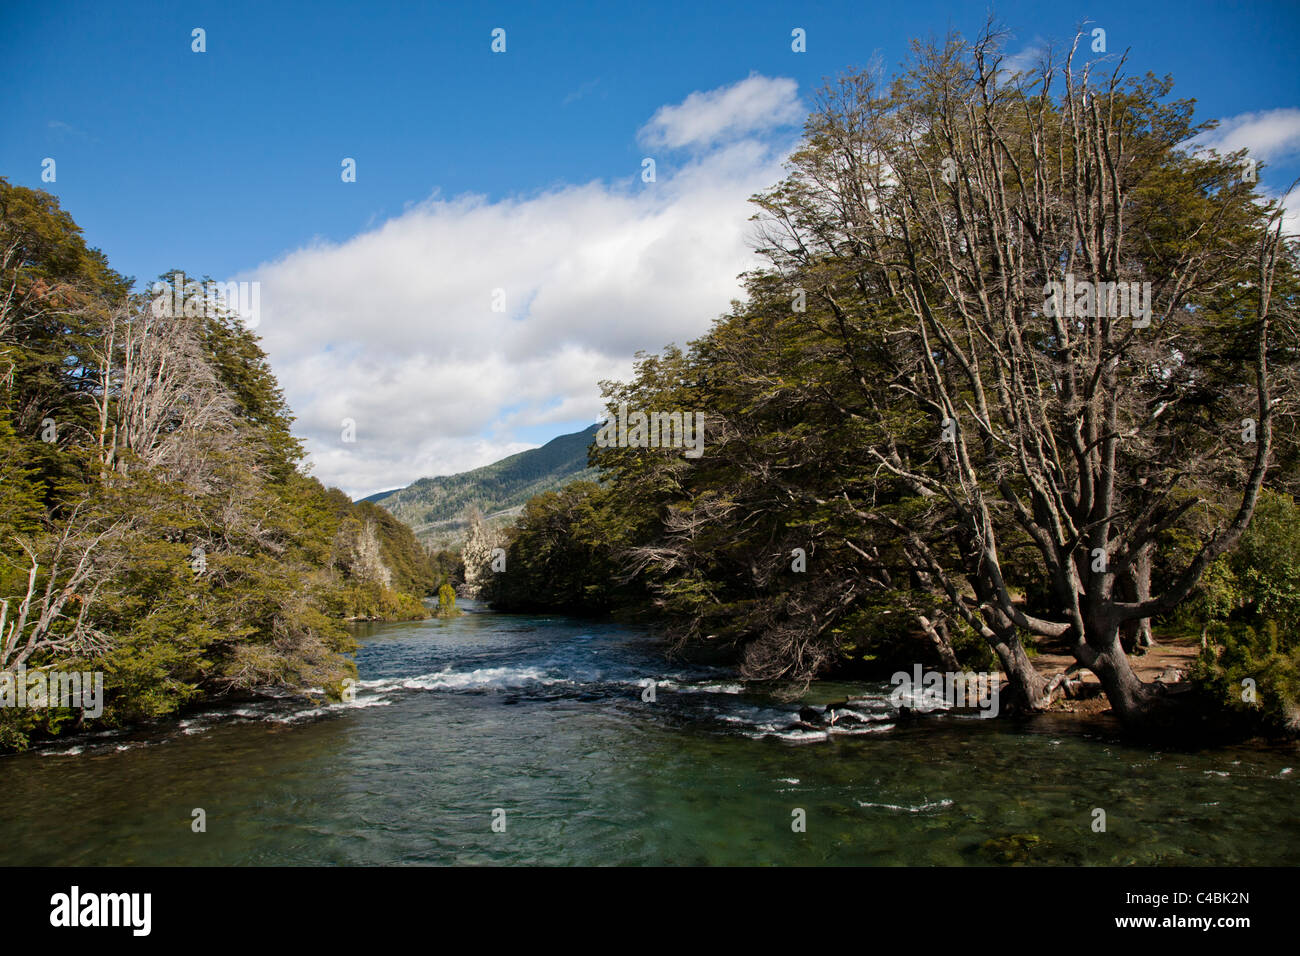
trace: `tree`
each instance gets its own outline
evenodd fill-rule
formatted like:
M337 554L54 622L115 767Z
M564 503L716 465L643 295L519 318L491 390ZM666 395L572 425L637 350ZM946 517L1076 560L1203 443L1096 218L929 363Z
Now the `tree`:
M921 572L942 588L951 611L995 648L1020 697L1040 707L1049 691L1024 654L1021 635L1066 638L1080 664L1096 672L1117 714L1133 728L1158 719L1165 696L1135 678L1120 639L1124 627L1173 610L1189 597L1208 566L1235 545L1248 525L1271 461L1278 351L1272 329L1293 322L1294 250L1280 239L1280 209L1257 200L1230 160L1192 156L1179 146L1194 134L1188 102L1165 103L1169 82L1122 80L1118 68L1100 85L1074 66L1073 49L1058 63L1047 57L1033 76L1004 74L994 33L970 44L956 38L919 52L911 69L886 92L867 74L850 75L825 93L786 181L762 197L764 249L780 282L818 304L807 316L839 341L843 361L860 374L859 355L872 351L879 373L859 376L855 400L827 399L876 434L863 450L866 462L931 507L920 524L848 495L843 507L878 533L905 541ZM1205 502L1220 510L1191 557L1158 593L1143 595L1151 546ZM1217 350L1232 336L1250 340L1250 363L1210 407L1203 394ZM1007 581L1007 556L1024 543L1032 549L1050 601L1030 608ZM941 531L956 548L945 553L927 530Z
M621 553L628 543L624 511L608 491L595 482L575 481L559 489L534 496L500 543L505 553L504 571L487 575L481 595L496 609L511 611L555 610L570 614L595 615L630 606L645 595L642 590L623 581Z
M675 348L641 360L631 384L605 383L606 403L638 409L682 409L705 415L706 452L697 460L687 459L679 449L593 448L593 460L604 469L607 503L580 533L611 546L625 561L614 581L631 580L649 592L675 644L725 648L737 655L743 675L756 679L791 681L790 692L832 669L880 679L919 659L953 669L988 665L987 655L949 611L932 577L919 570L905 540L872 532L846 508L846 497L870 493L878 508L893 508L898 520L922 527L923 513L914 497L877 481L863 467L861 449L869 440L865 422L839 413L838 404L854 393L856 380L839 360L837 341L790 311L790 301L769 277L758 275L749 280L750 297L685 354Z
M455 606L456 595L455 590L450 583L445 583L438 589L438 617L455 617L461 613Z
M461 554L464 570L463 592L466 597L478 598L485 589L490 588L493 572L494 553L501 543L501 535L489 525L478 508L471 505L466 510L467 535Z
M107 697L102 720L110 724L163 716L196 699L275 688L339 694L344 679L357 673L344 619L427 617L421 599L438 580L438 570L407 528L373 505L355 504L302 473L303 450L290 431L292 418L255 335L198 284L179 281L177 309L128 293L129 283L111 270L52 196L0 182L0 667L102 669ZM6 708L0 715L0 746L24 746L32 733L57 733L69 713L20 714Z

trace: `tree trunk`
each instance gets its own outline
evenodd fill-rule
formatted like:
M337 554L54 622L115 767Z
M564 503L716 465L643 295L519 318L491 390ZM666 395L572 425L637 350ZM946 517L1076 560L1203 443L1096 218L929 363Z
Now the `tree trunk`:
M1030 713L1043 710L1051 700L1047 690L1047 682L1034 666L1026 653L1018 635L1013 631L1009 631L999 640L990 642L998 656L1008 681L1001 692L1004 698L999 710L1014 713Z
M925 632L929 636L944 667L953 672L958 672L962 669L953 649L947 625L942 619L932 623L925 615L919 615L918 620Z
M1153 543L1149 543L1142 547L1133 563L1120 581L1121 592L1125 600L1140 603L1150 598ZM1142 618L1126 622L1121 629L1121 640L1123 649L1128 653L1144 653L1146 648L1155 646L1151 631L1150 618Z
M1120 640L1119 627L1111 626L1090 637L1083 649L1076 650L1076 658L1097 676L1115 714L1127 730L1133 732L1163 732L1187 730L1185 709L1178 706L1180 695L1171 695L1164 684L1142 682L1133 670ZM1191 703L1193 698L1185 696L1186 702Z

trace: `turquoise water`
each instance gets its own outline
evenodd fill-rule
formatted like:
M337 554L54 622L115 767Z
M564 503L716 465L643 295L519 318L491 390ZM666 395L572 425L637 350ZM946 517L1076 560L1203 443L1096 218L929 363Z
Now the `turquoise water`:
M1293 746L1157 752L1047 717L1023 724L947 716L911 723L894 722L883 685L814 685L809 703L858 696L870 720L854 733L819 734L790 729L799 705L746 689L725 672L666 663L650 635L607 623L495 614L471 607L460 619L368 626L358 660L362 681L355 702L326 708L283 699L199 715L153 732L62 741L52 749L0 758L5 788L0 819L1 864L280 864L1300 864L1300 752ZM191 831L193 809L206 811L206 833ZM1092 832L1095 808L1106 811L1106 833ZM806 821L806 832L792 831L798 810ZM642 700L654 680L655 701Z

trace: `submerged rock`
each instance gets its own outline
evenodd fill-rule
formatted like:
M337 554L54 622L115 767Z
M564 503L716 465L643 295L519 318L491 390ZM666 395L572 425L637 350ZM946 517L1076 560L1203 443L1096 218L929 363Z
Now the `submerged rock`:
M980 847L980 854L999 863L1026 863L1031 861L1036 851L1043 842L1043 838L1037 834L1029 833L1015 833L987 840Z

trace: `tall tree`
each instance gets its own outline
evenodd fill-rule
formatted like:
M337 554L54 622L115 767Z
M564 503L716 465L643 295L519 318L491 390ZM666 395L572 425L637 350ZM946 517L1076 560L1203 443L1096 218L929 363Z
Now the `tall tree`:
M1048 691L1023 653L1021 635L1067 638L1079 663L1095 671L1120 718L1137 727L1159 717L1163 696L1135 677L1120 639L1125 627L1170 611L1186 600L1214 559L1232 548L1248 525L1271 460L1279 352L1272 329L1293 322L1294 250L1280 238L1280 208L1260 201L1238 174L1237 158L1193 157L1181 146L1196 133L1188 101L1165 102L1168 81L1122 79L1122 63L1098 84L1070 50L1060 62L1048 55L1034 74L1006 74L992 32L971 44L956 38L918 51L912 68L885 91L865 72L826 90L787 180L762 198L766 251L787 291L805 290L854 367L865 349L875 349L884 374L860 375L858 395L840 410L879 429L865 460L931 504L957 551L946 555L916 526L865 500L846 503L861 520L910 544L921 570L943 589L951 610L995 648L1022 696L1039 705ZM1147 593L1150 548L1206 501L1221 510L1203 531L1193 555L1157 593ZM1031 609L1007 582L1007 551L1026 542L1032 547L1050 600ZM1249 342L1249 363L1229 380L1213 365L1227 328ZM1226 387L1208 404L1203 386L1213 376ZM1285 357L1288 381L1296 366L1293 352Z

